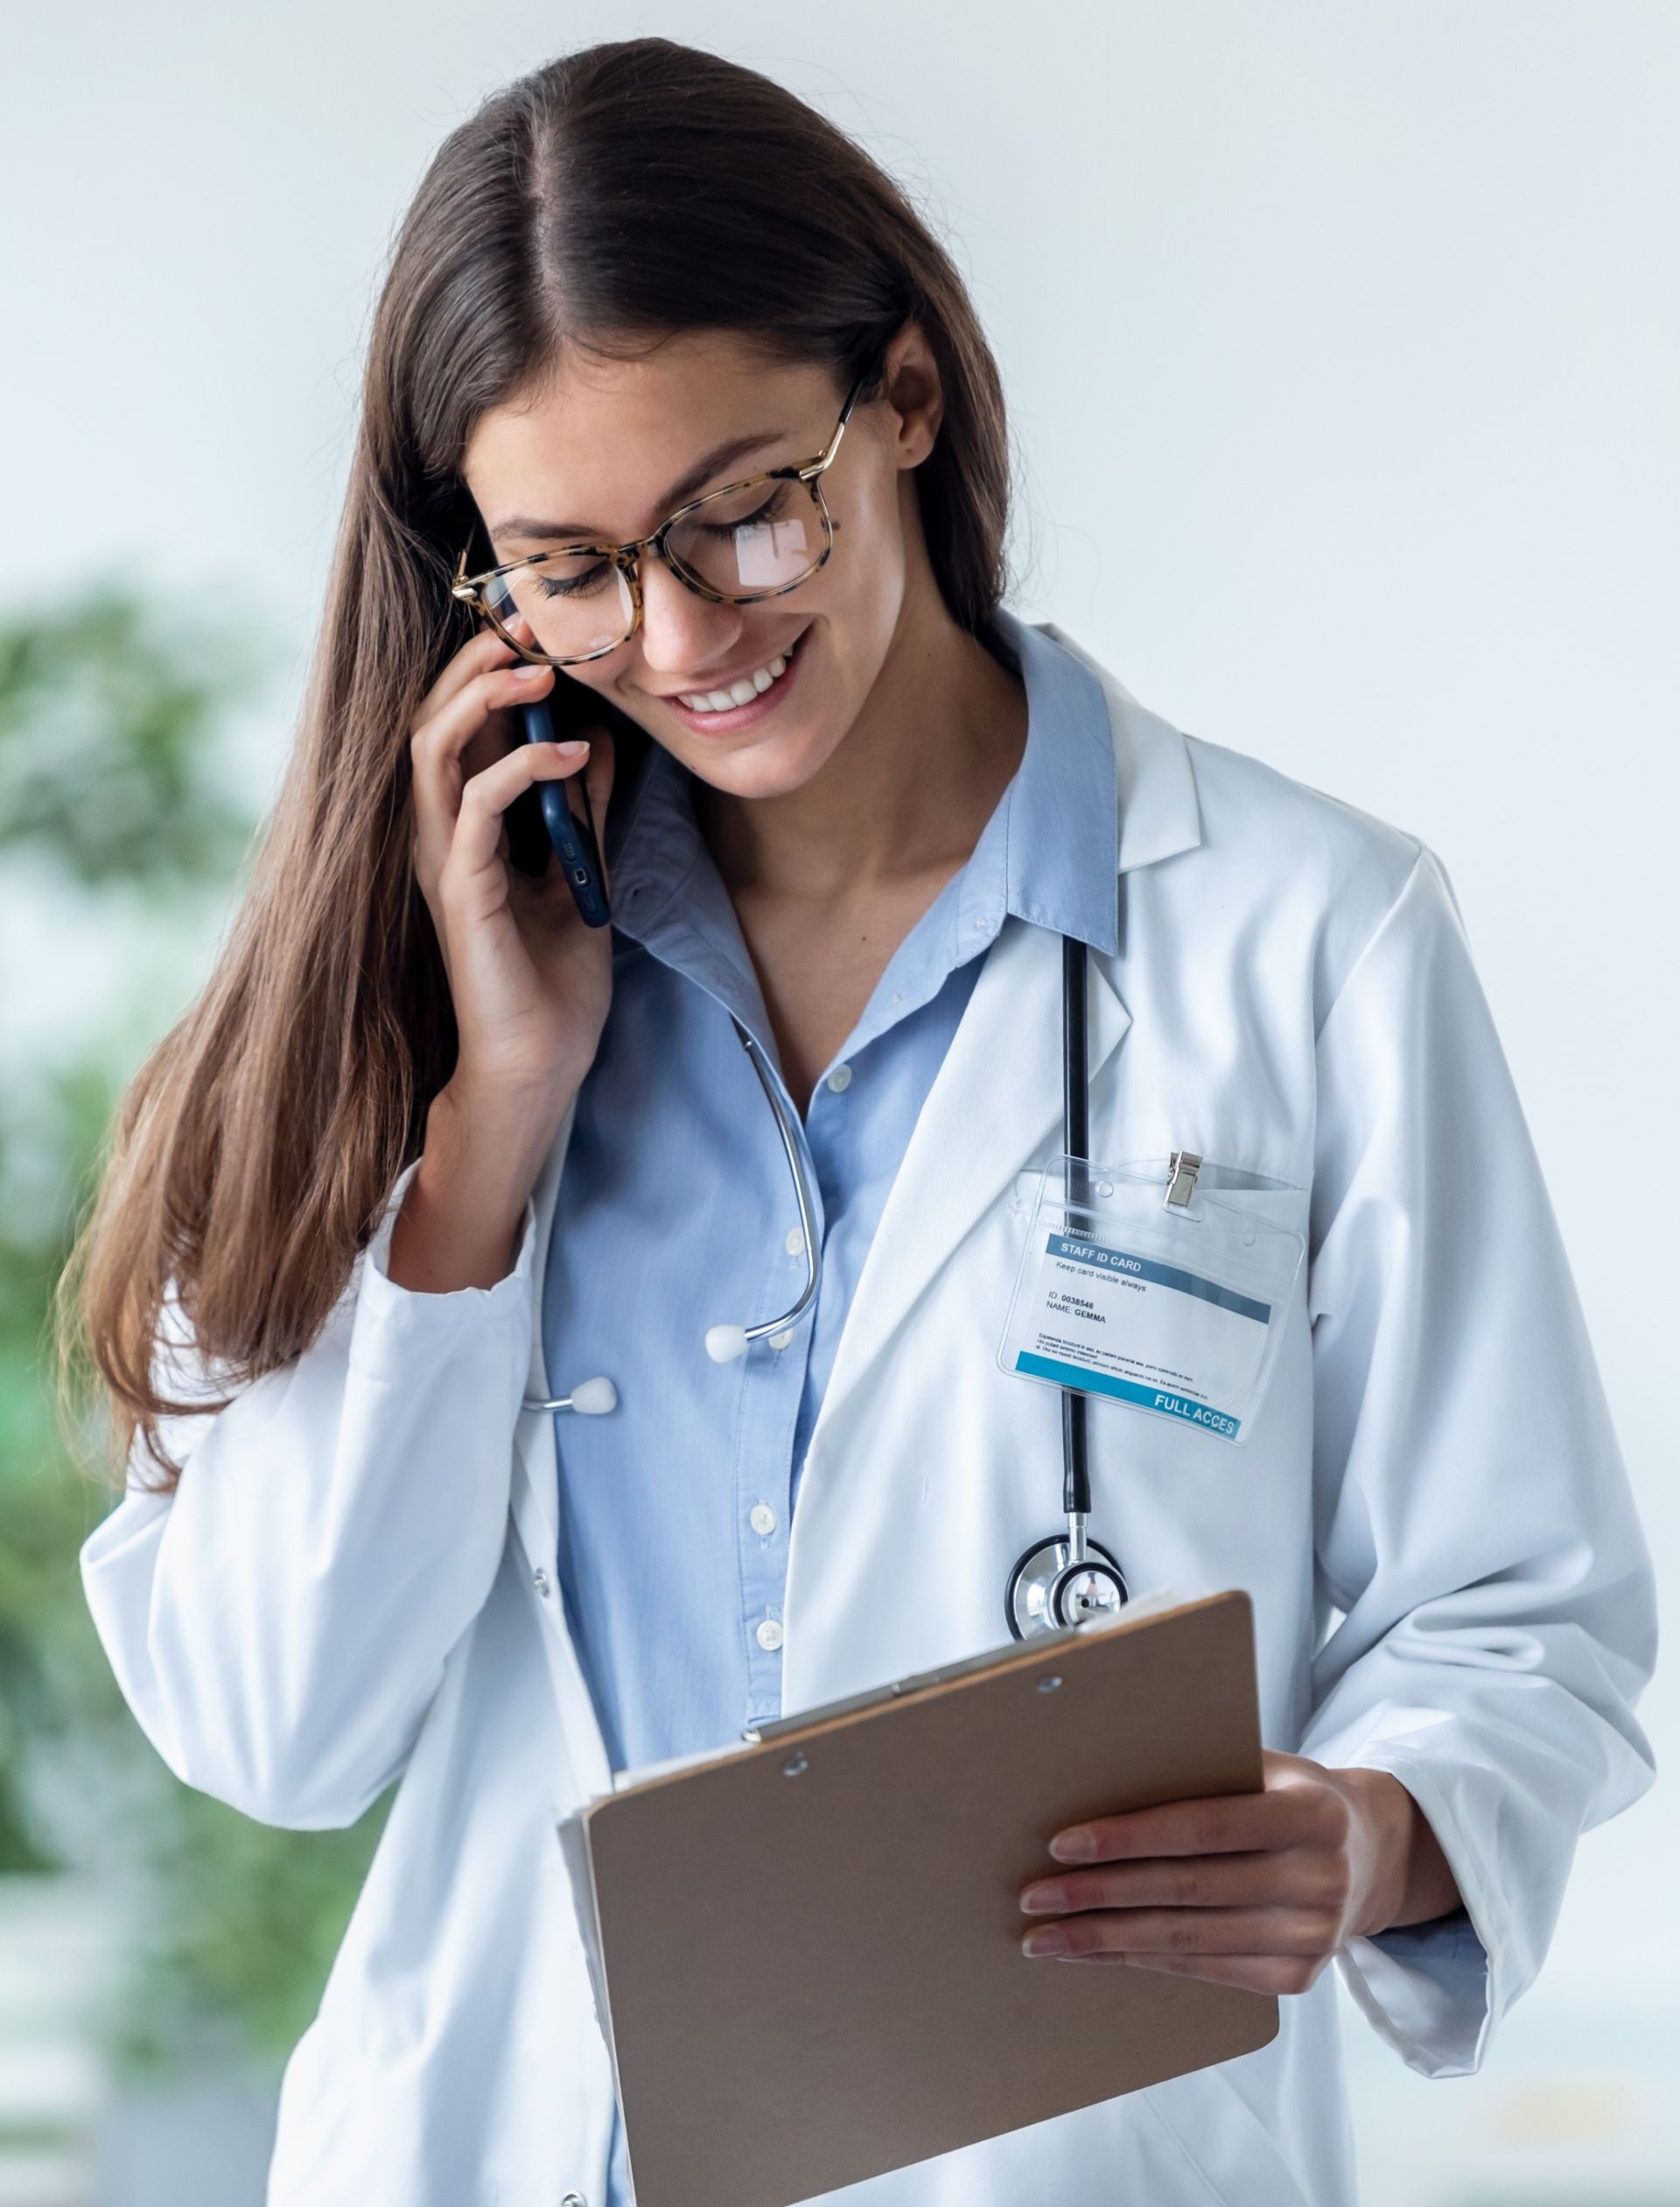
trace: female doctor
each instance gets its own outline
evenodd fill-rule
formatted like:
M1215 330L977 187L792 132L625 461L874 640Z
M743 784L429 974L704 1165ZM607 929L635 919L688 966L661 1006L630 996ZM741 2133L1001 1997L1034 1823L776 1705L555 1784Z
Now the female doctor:
M620 1768L736 1739L745 1725L1002 1643L1014 1563L1063 1520L1060 1391L1004 1370L998 1354L1037 1174L1062 1146L1064 945L1082 946L1089 1155L1202 1160L1208 1184L1306 1241L1270 1384L1242 1448L1194 1423L1095 1399L1082 1416L1092 1534L1133 1588L1245 1587L1255 1608L1268 1770L1264 1791L1068 1828L1021 1893L1022 1970L1074 1961L1182 1972L1284 1994L1282 2033L1264 2052L885 2175L846 2195L888 2207L1013 2207L1018 2201L1342 2203L1354 2196L1330 1971L1414 2070L1465 2074L1542 1962L1578 1833L1635 1798L1650 1772L1632 1708L1653 1658L1649 1570L1553 1218L1440 863L1414 838L1163 721L1054 625L1027 626L1002 605L1008 455L997 369L951 260L872 161L790 94L720 59L650 39L570 54L494 95L440 150L402 227L374 325L360 432L302 733L242 918L206 992L136 1079L79 1267L85 1325L127 1435L127 1492L82 1552L91 1610L135 1715L178 1777L271 1824L344 1826L399 1787L365 1890L283 2090L270 2207L535 2207L627 2199L623 2140L553 1826ZM514 864L508 812L542 783L583 785L606 836L612 928L585 925L557 859L533 877ZM550 698L561 737L555 744L522 742L522 706ZM1086 361L1068 396L1100 421L1106 387Z

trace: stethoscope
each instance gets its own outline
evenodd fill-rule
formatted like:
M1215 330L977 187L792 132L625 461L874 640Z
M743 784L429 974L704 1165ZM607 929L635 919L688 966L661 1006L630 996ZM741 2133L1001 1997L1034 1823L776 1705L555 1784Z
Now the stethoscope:
M1090 1504L1086 1397L1076 1390L1062 1388L1063 1509L1068 1526L1032 1544L1018 1557L1009 1575L1004 1597L1005 1617L1012 1636L1021 1640L1113 1615L1129 1600L1126 1580L1114 1555L1088 1533ZM799 1210L807 1274L802 1291L786 1313L752 1325L714 1323L704 1337L708 1356L719 1364L737 1361L754 1341L782 1333L798 1322L816 1299L822 1261L815 1210L797 1141L772 1070L756 1040L734 1019L735 1031L753 1067L777 1125ZM1072 1206L1078 1199L1078 1161L1087 1155L1088 1138L1088 1057L1087 1027L1087 949L1082 940L1063 937L1063 1149L1070 1161L1065 1199ZM523 1397L524 1411L600 1415L614 1410L619 1398L611 1379L598 1377L581 1382L565 1397Z

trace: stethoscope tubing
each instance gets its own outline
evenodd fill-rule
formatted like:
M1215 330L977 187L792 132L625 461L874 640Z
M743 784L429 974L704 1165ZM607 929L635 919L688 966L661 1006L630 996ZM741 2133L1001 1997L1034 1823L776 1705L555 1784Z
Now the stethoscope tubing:
M733 1019L736 1032L751 1061L774 1116L796 1195L806 1265L806 1284L794 1304L780 1316L742 1328L748 1342L782 1332L797 1322L814 1302L820 1288L822 1254L813 1203L796 1138L781 1100L775 1076L758 1043L738 1019Z
M1088 955L1084 940L1067 935L1063 939L1063 1148L1068 1160L1065 1195L1069 1207L1081 1196L1080 1168L1073 1160L1084 1160L1088 1151ZM1090 1510L1087 1401L1083 1394L1065 1387L1062 1391L1064 1488L1063 1510L1070 1517L1087 1517Z

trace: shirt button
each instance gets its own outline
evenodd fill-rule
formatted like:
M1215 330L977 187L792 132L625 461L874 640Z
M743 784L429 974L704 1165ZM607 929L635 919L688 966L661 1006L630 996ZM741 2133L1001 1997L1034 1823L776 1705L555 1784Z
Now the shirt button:
M783 1629L781 1624L774 1617L766 1617L758 1626L756 1635L760 1645L767 1651L774 1651L781 1647L783 1641Z
M795 1228L789 1230L785 1238L785 1248L789 1256L797 1256L802 1253L805 1246L805 1237L802 1229Z
M533 1586L539 1597L546 1598L549 1594L550 1583L548 1573L539 1566L533 1573Z
M843 1063L834 1068L827 1077L825 1084L831 1092L843 1093L851 1084L852 1070L849 1065Z
M778 1352L785 1350L791 1343L793 1337L793 1330L789 1328L768 1336L769 1343L772 1349Z
M777 1521L774 1508L761 1502L753 1506L750 1513L749 1521L754 1531L762 1536L767 1536L775 1530Z

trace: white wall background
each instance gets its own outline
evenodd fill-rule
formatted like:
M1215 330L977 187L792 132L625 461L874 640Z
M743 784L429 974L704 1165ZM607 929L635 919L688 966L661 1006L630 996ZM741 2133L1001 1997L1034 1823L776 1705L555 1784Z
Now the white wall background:
M252 772L271 784L294 711L348 449L373 282L393 228L438 141L486 90L571 45L650 31L711 46L778 76L854 131L942 213L999 353L1030 466L1022 515L1038 550L1016 603L1060 621L1157 711L1422 834L1448 863L1546 1167L1657 1557L1671 1581L1680 1532L1671 1463L1677 1322L1676 706L1680 490L1680 10L1669 0L1340 1L1055 0L1025 11L998 0L824 0L824 5L450 0L258 8L88 4L10 16L0 102L5 466L0 602L11 606L125 557L155 584L193 585L265 610L290 656L257 732ZM1475 2084L1424 2087L1386 2055L1359 2083L1372 2199L1622 2197L1656 2148L1654 2079L1675 2052L1680 1809L1666 1789L1586 1844L1549 1971ZM1670 1677L1645 1704L1660 1755L1680 1753L1680 1701Z

